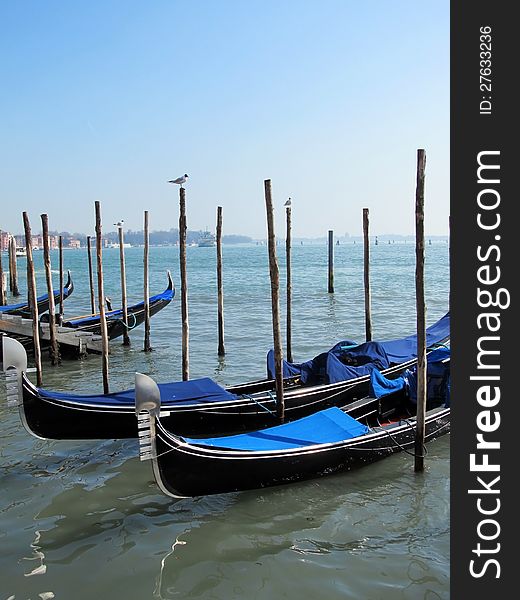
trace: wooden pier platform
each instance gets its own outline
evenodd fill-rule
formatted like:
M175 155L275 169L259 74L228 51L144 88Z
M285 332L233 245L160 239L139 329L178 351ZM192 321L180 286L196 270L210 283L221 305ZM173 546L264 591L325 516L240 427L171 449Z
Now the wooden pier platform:
M83 356L89 353L102 354L102 340L101 336L87 332L78 331L72 328L67 327L57 326L56 331L57 340L61 350L65 350L69 354L77 356ZM4 314L0 316L0 331L17 337L30 338L32 341L33 336L32 327L32 320L20 316ZM50 335L49 324L44 322L40 322L40 338L42 342L50 343Z

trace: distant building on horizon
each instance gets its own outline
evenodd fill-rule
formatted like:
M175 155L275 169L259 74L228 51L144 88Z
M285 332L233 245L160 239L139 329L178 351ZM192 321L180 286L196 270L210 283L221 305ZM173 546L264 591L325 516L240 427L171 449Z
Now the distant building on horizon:
M9 247L10 240L12 236L9 232L4 231L0 231L0 250L3 251L7 251Z

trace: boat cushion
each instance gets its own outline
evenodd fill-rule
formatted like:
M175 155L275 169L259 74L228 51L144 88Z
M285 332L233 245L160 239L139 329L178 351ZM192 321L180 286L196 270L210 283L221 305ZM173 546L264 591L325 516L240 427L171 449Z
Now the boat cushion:
M356 420L336 407L332 407L294 421L262 430L243 434L222 437L197 439L183 438L186 442L192 444L237 450L254 451L280 450L303 447L318 444L338 442L360 436L368 432L369 428Z

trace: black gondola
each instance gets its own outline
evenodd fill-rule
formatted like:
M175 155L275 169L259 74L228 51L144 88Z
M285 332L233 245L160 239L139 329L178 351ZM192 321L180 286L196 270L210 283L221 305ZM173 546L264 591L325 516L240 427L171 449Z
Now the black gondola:
M138 437L135 416L135 390L95 395L79 395L67 392L57 392L35 387L26 375L27 357L24 349L11 338L3 338L2 345L3 370L12 369L17 375L18 389L13 380L12 402L19 405L21 419L27 430L37 437L49 439L108 439ZM212 432L246 431L277 424L275 387L273 379L259 380L225 388L208 378L159 384L164 424L171 423L177 433L188 435L202 435ZM284 365L291 374L285 380L284 404L286 420L294 420L323 409L335 406L342 408L370 394L371 371L377 368L386 378L396 378L416 363L416 336L412 335L401 339L380 342L379 346L391 357L386 369L367 363L358 367L348 366L344 379L330 383L315 383L307 376L295 375L296 365ZM427 329L427 344L430 349L449 340L449 313ZM321 372L324 353L312 361ZM365 352L366 345L362 344L351 350ZM337 355L328 358L337 366Z
M144 301L131 306L127 308L128 323L124 322L122 309L110 310L105 313L107 324L108 336L110 340L122 336L125 330L130 330L140 325L144 322L145 314ZM97 314L71 318L63 322L62 326L71 328L81 331L96 334L101 334L100 316L98 312ZM175 295L175 287L170 272L167 272L168 282L168 286L162 293L149 297L149 313L151 317L168 305Z
M354 406L347 406L344 410L334 407L319 411L301 419L270 428L237 435L208 438L186 438L172 432L161 416L161 396L159 388L150 377L136 373L136 410L140 431L141 460L152 460L154 476L160 489L169 496L179 498L240 491L278 485L358 468L400 451L414 452L416 433L416 404L413 400L412 381L416 372L413 368L400 383L399 389L394 392L396 380L390 381L389 393L379 398L366 398L357 402L356 410L361 410L363 414L353 418ZM428 387L428 407L425 420L425 442L450 432L449 383L449 349L432 361L440 384ZM391 419L385 419L380 412L383 400L387 412L391 414Z
M16 315L26 318L31 318L31 310L28 301L25 301L20 303L8 305L0 306L0 317L5 314ZM41 314L49 310L49 298L48 294L43 294L37 298L38 313ZM63 298L66 299L72 294L74 287L71 276L70 271L67 271L67 281L63 289ZM60 301L60 290L54 290L53 292L55 305Z

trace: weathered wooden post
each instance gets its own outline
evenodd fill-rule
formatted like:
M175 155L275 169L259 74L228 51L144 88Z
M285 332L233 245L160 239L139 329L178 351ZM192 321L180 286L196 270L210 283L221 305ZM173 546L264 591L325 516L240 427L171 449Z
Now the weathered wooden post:
M64 305L64 294L63 290L64 286L63 255L63 236L59 234L59 285L60 289L59 304L59 324L61 325L63 321Z
M91 237L87 235L87 251L88 259L89 279L90 291L91 313L95 315L95 297L94 293L93 272L92 262L91 247Z
M143 260L144 266L144 351L149 352L152 350L150 342L150 322L149 299L149 276L148 272L149 262L149 224L148 211L144 211L144 256Z
M130 340L128 332L128 314L127 305L126 282L126 273L124 249L124 235L122 222L117 224L118 230L119 243L120 265L121 286L123 319L125 326L123 336L123 346L130 346Z
M96 246L97 268L98 292L98 302L100 317L100 321L102 341L102 365L103 387L105 394L109 393L109 373L108 356L109 352L108 333L106 319L104 297L104 287L102 261L102 231L100 201L95 201L96 229Z
M217 271L217 284L218 306L218 356L225 356L224 335L224 321L223 298L223 282L222 259L222 207L218 205L217 210L216 241Z
M292 349L292 286L291 263L291 197L285 202L286 212L286 296L286 344L287 358L288 362L293 362Z
M43 243L44 265L49 303L49 326L50 344L49 353L52 365L57 365L60 361L60 356L57 339L56 330L56 318L54 296L52 277L50 253L48 218L48 214L41 214L42 230Z
M451 238L451 232L452 218L450 214L448 217L448 227L449 231L448 240L445 241L448 243L448 263L451 270L451 266L453 263L452 259L451 244L450 242ZM448 299L448 308L451 312L452 299L451 293L451 285L450 287Z
M10 241L11 243L11 257L12 263L11 267L12 273L12 286L11 291L13 296L17 297L20 296L18 285L17 269L16 246L16 240L14 236L12 236ZM32 238L31 240L31 251L32 249Z
M8 240L7 244L8 252L8 258L9 280L9 290L12 295L13 289L13 254L12 250L13 246L11 241L12 237L11 234Z
M186 263L186 242L187 228L185 198L185 189L181 186L179 192L180 201L179 202L180 209L179 218L179 251L180 267L181 289L181 308L182 330L182 377L184 381L189 380L189 337L188 304L187 274Z
M4 274L2 260L2 249L0 246L0 306L4 306L6 303L6 297L4 287ZM0 241L1 239L1 232L2 234L1 229L0 232Z
M426 310L424 294L424 255L425 251L424 238L424 190L426 158L424 149L417 149L417 176L415 209L416 223L416 270L415 274L416 284L417 337L417 426L415 445L415 463L414 468L416 472L423 471L424 467L425 415L426 411L426 368Z
M370 259L369 236L369 208L363 208L363 225L364 247L364 287L365 309L365 319L366 341L372 341L372 336L371 304L370 283Z
M284 419L284 400L283 377L283 354L281 337L279 307L279 271L276 253L276 243L272 197L271 180L264 180L264 189L266 205L268 233L268 248L271 286L272 314L274 347L275 379L277 415L282 422Z
M27 257L27 278L29 302L32 316L32 329L33 337L34 357L36 372L37 384L38 388L42 386L42 375L41 352L39 333L39 319L37 299L36 283L32 249L32 234L29 220L27 212L22 212L23 217L25 236L26 251Z
M329 230L328 233L328 293L334 293L334 270L333 265L334 255L333 234L333 230Z

